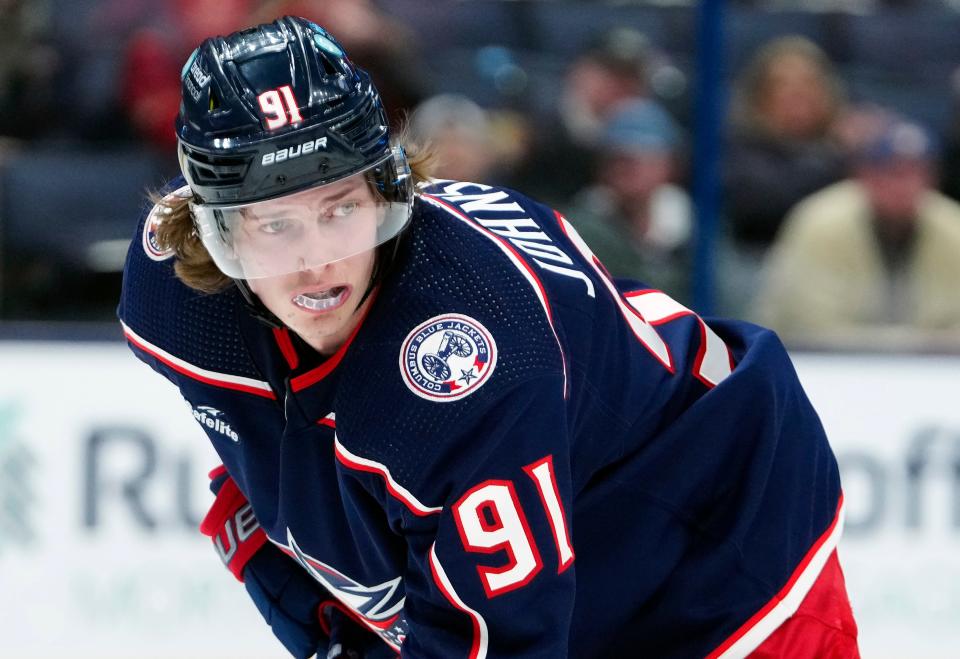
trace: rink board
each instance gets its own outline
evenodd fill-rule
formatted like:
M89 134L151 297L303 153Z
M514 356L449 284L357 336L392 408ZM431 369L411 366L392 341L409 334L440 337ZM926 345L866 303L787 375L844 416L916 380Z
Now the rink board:
M66 656L106 659L192 656L235 659L285 656L235 580L223 568L196 526L212 499L205 487L207 472L218 460L176 390L117 344L0 342L0 590L0 655L30 659ZM843 472L847 505L847 530L839 548L861 632L864 657L953 657L960 642L960 508L960 357L798 355L794 356L798 370L828 429Z

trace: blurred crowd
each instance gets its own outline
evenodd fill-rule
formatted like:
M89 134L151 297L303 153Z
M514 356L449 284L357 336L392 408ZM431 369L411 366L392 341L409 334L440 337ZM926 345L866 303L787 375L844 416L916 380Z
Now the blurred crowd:
M110 320L129 232L146 195L177 174L173 121L178 108L180 70L191 49L207 34L222 34L288 13L305 16L329 28L373 78L392 113L390 120L436 152L442 177L516 188L564 212L614 276L635 278L691 305L697 223L691 192L697 157L690 119L695 77L695 3L680 5L577 3L380 0L170 0L89 0L67 3L63 0L0 0L0 320ZM723 121L720 237L715 246L717 313L743 317L774 328L793 346L954 350L960 347L960 149L960 114L953 105L960 89L960 14L946 3L864 3L828 11L788 10L737 3L726 38L727 100L716 111ZM906 24L922 38L904 43Z

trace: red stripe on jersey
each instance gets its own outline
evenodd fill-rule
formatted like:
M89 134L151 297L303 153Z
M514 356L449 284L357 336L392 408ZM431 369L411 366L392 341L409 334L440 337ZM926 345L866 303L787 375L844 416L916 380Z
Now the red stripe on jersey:
M702 372L703 363L707 352L707 328L705 323L698 318L699 324L700 344L694 362L692 373L699 381L709 388L713 388L716 384L703 377Z
M453 607L465 613L470 617L473 628L473 636L469 655L469 659L485 659L488 645L488 635L486 623L479 613L467 606L457 594L439 562L434 543L430 549L429 560L432 576L435 583L444 596Z
M843 497L841 492L834 518L830 526L814 543L795 569L788 581L778 593L724 642L708 655L707 659L745 657L760 645L769 637L789 618L794 615L822 572L830 556L834 553L843 526Z
M269 383L239 376L218 373L198 367L174 356L144 340L124 325L123 329L126 339L130 345L139 350L150 355L173 370L194 380L221 388L239 391L275 400L276 396L270 387Z
M692 375L709 388L713 388L733 371L734 365L733 356L725 342L695 313L674 300L661 291L652 288L625 293L624 297L632 309L651 326L657 327L690 315L699 323L700 344L691 371ZM717 361L722 358L723 362L722 367Z
M278 347L291 370L296 369L299 363L299 357L296 352L291 340L288 329L284 328L273 328L273 334Z
M387 491L398 500L414 514L422 517L442 512L442 507L432 507L424 505L411 493L394 480L386 466L371 460L354 455L344 448L337 438L335 438L335 456L343 464L351 469L376 474L384 479Z
M322 380L334 370L342 360L373 306L379 289L374 289L369 298L367 307L356 326L342 346L329 358L319 366L291 379L291 387L294 392L299 392Z

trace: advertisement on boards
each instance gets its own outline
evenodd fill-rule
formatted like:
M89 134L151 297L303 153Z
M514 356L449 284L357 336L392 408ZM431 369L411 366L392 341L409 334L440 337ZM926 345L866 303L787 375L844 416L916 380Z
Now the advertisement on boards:
M119 344L0 343L0 593L0 655L24 659L61 657L120 658L219 657L244 658L286 656L237 580L222 566L208 539L197 528L213 498L207 487L207 472L220 462L177 390Z
M960 386L960 356L833 355L798 354L794 359L799 375L828 432L840 465L847 509L846 524L839 550L860 632L862 657L954 658L960 645L960 506L960 409L955 402Z
M0 655L28 659L63 657L104 659L190 657L245 659L287 656L246 596L243 587L225 570L198 525L211 502L206 473L219 462L196 418L174 388L118 344L0 342L0 593ZM952 658L960 644L960 438L960 410L953 401L960 386L960 357L796 354L796 368L827 429L841 466L847 505L846 529L839 548L866 657Z

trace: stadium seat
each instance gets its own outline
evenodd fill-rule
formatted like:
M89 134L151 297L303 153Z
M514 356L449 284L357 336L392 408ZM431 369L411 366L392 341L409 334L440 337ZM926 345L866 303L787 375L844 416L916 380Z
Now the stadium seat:
M106 312L115 305L122 260L139 214L147 203L146 194L149 188L159 188L163 182L157 160L140 150L102 152L90 150L67 150L51 147L40 149L24 149L5 160L0 168L0 262L2 266L2 310L4 316L27 314L40 309L65 317Z

